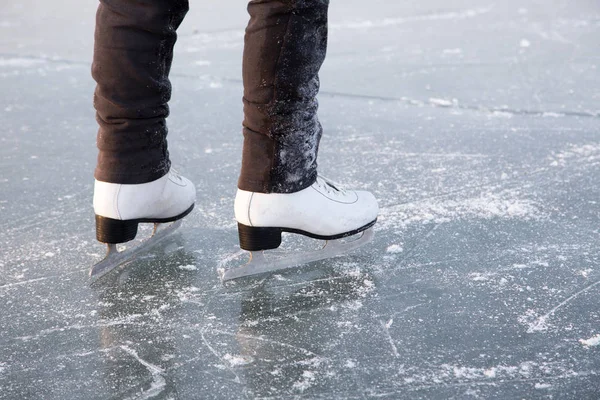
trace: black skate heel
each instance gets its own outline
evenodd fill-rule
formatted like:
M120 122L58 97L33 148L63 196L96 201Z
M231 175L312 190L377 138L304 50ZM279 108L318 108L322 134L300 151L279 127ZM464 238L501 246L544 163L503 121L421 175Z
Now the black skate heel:
M238 229L240 246L243 250L250 251L268 250L278 248L280 245L282 240L281 235L282 231L280 228L260 227L251 227L238 223Z
M138 225L138 221L129 221L117 220L97 215L95 216L96 226L96 237L99 242L110 244L124 243L134 239L137 233Z

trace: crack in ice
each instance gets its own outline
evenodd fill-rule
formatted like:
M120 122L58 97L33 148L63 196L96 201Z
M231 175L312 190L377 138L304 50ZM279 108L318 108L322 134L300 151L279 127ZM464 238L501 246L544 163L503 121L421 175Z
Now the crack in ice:
M542 331L547 329L547 320L557 311L582 294L586 292L592 288L600 284L600 280L594 283L577 292L570 296L545 314L537 319L535 322L530 325L527 331L528 333L532 333L538 331Z
M166 385L166 381L163 375L165 370L140 358L137 352L129 347L124 345L119 347L134 358L147 369L150 373L152 377L151 387L147 390L142 392L138 395L133 397L129 397L128 399L149 399L157 396L164 391Z

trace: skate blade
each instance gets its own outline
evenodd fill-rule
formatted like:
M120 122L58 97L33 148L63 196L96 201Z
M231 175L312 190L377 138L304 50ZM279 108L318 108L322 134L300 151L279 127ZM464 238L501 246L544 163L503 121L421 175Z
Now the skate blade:
M118 250L116 244L108 244L108 250L105 258L90 269L89 275L91 280L96 280L117 268L131 261L141 254L147 251L165 239L171 233L180 227L184 220L180 219L170 224L164 228L159 228L160 224L155 224L153 235L134 247L121 251Z
M340 256L357 249L371 241L374 236L373 226L358 235L355 239L344 242L337 240L327 241L323 247L319 250L272 259L266 259L264 251L250 252L251 257L249 262L243 266L219 271L221 276L221 281L224 282L235 279L282 270L308 263Z

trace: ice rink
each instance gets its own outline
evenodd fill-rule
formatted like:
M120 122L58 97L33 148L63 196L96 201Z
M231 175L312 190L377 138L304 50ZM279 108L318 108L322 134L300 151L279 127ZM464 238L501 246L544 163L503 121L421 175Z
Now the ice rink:
M103 258L105 247L95 241L92 199L96 125L92 103L94 84L90 74L96 1L1 0L0 17L0 399L599 399L600 391L600 5L598 0L331 1L328 57L321 72L320 118L325 130L319 158L320 173L347 186L374 191L381 208L374 241L353 254L278 273L223 285L216 270L245 261L239 250L233 204L240 164L242 107L241 58L247 13L244 0L194 1L179 34L173 69L169 146L174 166L198 186L198 204L179 231L147 254L92 285L88 279L88 268ZM315 243L291 237L284 242L285 251L295 251Z

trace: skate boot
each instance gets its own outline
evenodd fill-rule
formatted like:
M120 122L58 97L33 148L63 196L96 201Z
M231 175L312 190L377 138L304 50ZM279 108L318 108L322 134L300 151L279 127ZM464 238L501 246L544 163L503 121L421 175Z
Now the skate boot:
M142 251L154 244L181 225L181 219L190 213L194 207L196 196L195 187L190 181L171 170L164 176L154 181L142 184L118 184L95 181L93 202L96 222L96 237L98 241L108 245L108 253L105 259L94 266L90 272L90 276L97 277L130 260ZM139 223L154 223L154 231L153 236L134 248L120 252L116 249L116 244L128 242L136 238ZM170 222L175 222L164 229L159 230L159 225Z
M227 280L250 275L282 269L343 254L362 246L372 239L373 235L372 227L377 220L378 210L377 201L371 193L364 191L349 191L343 190L329 180L319 176L314 184L301 191L288 194L271 193L267 194L238 190L235 202L235 214L238 225L240 248L251 252L251 262L245 266L223 272L222 279ZM262 251L278 248L281 243L282 232L300 234L311 238L328 241L321 250L300 254L290 255L277 259L266 259ZM339 239L359 234L358 239L341 243Z

